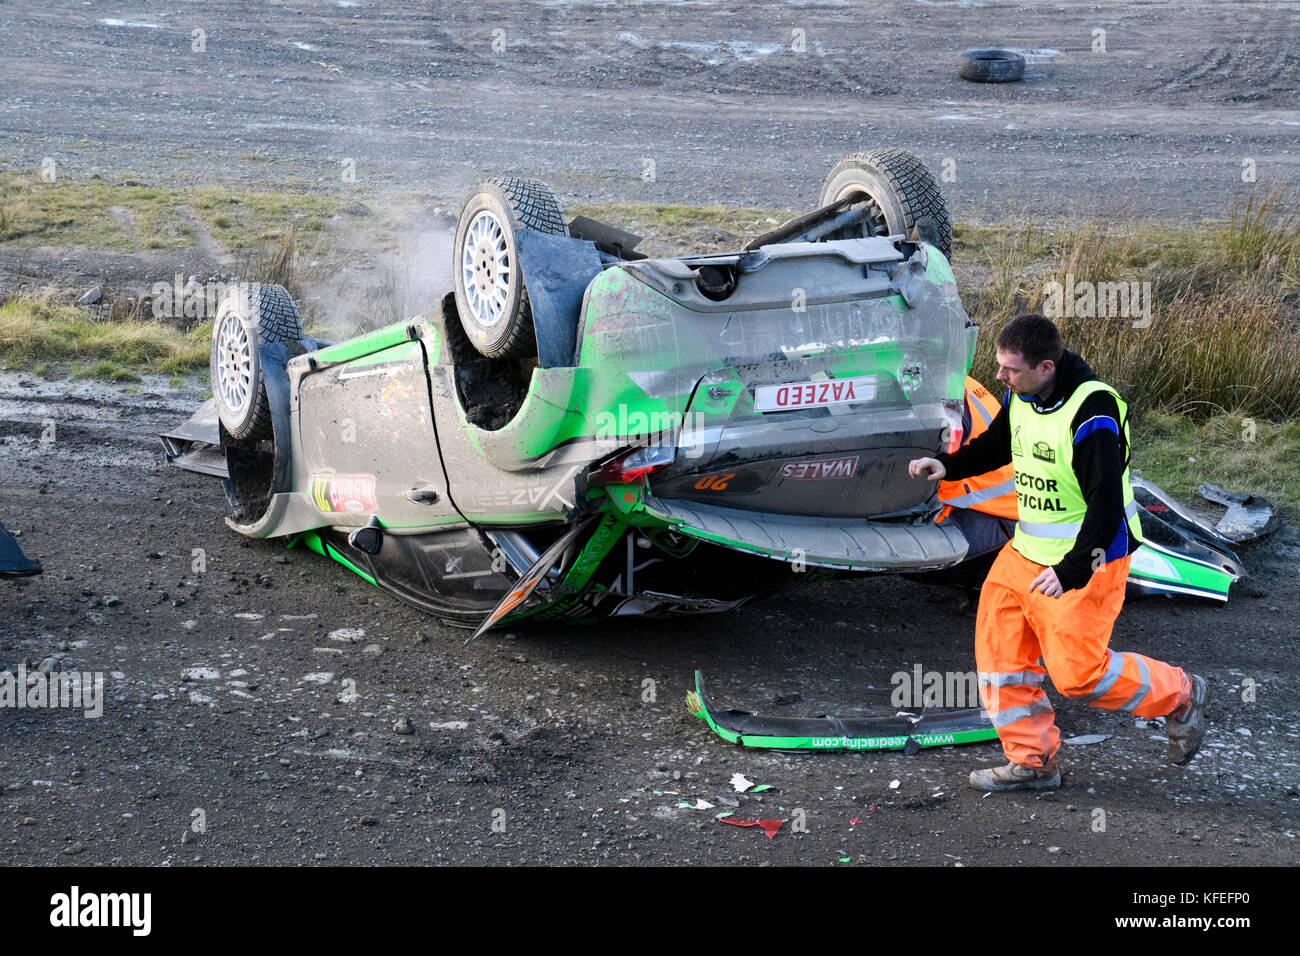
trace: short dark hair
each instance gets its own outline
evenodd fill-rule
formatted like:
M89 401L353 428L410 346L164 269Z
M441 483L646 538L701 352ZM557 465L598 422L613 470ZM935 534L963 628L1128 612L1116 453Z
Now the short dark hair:
M1001 329L996 340L997 350L1021 354L1029 366L1036 367L1048 359L1059 364L1063 351L1063 345L1058 329L1052 321L1039 314L1022 314L1014 318Z

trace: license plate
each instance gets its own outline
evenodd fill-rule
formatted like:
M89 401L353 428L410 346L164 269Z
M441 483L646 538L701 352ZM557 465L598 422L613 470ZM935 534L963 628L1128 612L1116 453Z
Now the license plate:
M876 393L876 376L863 376L852 378L757 387L755 393L755 408L762 412L812 408L873 400Z

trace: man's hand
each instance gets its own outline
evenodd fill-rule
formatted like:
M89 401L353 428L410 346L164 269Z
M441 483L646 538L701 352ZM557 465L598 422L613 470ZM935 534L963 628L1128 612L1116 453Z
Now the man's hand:
M1052 567L1046 567L1031 583L1029 590L1031 594L1037 590L1041 590L1045 595L1053 598L1060 597L1064 592L1056 573Z
M922 458L913 460L909 464L909 475L913 478L927 476L930 481L942 480L947 473L944 465L935 458Z

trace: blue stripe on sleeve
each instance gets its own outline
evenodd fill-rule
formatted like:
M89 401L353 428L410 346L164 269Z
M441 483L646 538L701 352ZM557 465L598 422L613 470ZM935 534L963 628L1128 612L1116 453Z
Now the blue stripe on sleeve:
M1086 420L1078 429L1074 438L1074 444L1078 444L1095 430L1101 429L1110 430L1118 436L1119 430L1117 422L1109 416L1098 415Z

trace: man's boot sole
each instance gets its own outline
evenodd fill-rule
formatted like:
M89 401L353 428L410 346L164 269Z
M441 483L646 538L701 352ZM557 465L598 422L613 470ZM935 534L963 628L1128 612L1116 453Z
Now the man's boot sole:
M1185 766L1198 754L1203 742L1208 721L1208 708L1209 698L1208 683L1197 674L1193 689L1193 698L1198 686L1204 689L1203 698L1201 702L1201 711L1199 725L1199 732L1190 750L1186 752L1178 759L1170 761L1176 766Z
M1000 792L1029 789L1033 790L1054 789L1060 787L1061 779L1059 770L1051 776L1006 784L994 784L986 786L976 783L974 771L968 780L971 787L988 792Z

